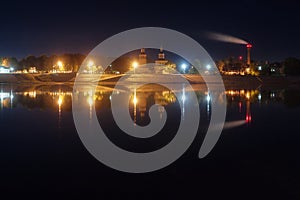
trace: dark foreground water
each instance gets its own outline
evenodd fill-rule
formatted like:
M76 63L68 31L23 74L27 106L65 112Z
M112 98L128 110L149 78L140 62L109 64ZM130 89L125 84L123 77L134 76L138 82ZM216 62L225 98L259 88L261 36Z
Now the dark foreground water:
M60 198L64 197L93 196L104 199L119 198L142 199L146 198L153 199L197 199L300 199L300 133L299 129L300 101L299 90L288 89L248 90L240 89L227 91L227 121L245 120L246 124L224 130L216 146L206 158L199 159L197 155L208 125L210 113L206 91L196 91L199 99L201 116L199 131L195 141L184 155L168 167L151 173L141 174L131 174L117 171L105 166L89 154L81 142L75 128L72 115L72 88L68 86L27 86L1 85L0 136L0 186L1 196L11 196L20 195L24 198L31 196ZM86 111L89 112L91 106L95 105L100 123L109 138L121 147L128 150L139 152L151 151L160 148L169 142L176 133L181 112L178 101L171 92L165 89L155 88L136 92L136 102L128 106L133 119L137 124L144 125L149 123L148 110L153 103L164 105L168 113L168 117L166 125L160 134L146 141L142 141L122 135L112 118L110 107L111 90L107 87L98 89L94 96L88 92L82 94L86 101Z

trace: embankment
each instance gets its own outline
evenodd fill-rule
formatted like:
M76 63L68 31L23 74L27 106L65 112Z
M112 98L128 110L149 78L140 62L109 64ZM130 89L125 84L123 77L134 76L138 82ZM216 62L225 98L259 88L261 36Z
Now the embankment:
M226 89L236 89L240 88L249 89L266 88L264 89L275 88L280 88L293 87L300 88L300 77L286 77L258 76L260 77L252 76L222 76L223 81ZM74 80L75 82L76 73L63 73L59 74L0 74L0 83L15 83L46 84L55 84L68 83L73 84ZM158 79L162 79L162 82L175 82L177 75L167 75L163 79L159 76L151 75L135 74L134 78L125 76L127 83L136 82L146 82L149 80ZM206 82L210 82L216 85L219 84L214 78L213 76L207 76L203 78L199 75L185 74L184 77L192 84L205 84ZM124 75L103 74L100 81L102 85L108 84L113 85ZM80 80L84 83L97 83L100 75L94 74L83 74Z

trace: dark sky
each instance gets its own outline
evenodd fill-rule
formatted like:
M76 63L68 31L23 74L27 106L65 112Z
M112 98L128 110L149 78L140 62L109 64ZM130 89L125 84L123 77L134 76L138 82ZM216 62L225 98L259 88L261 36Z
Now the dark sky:
M11 1L1 2L0 56L14 56L21 58L30 55L73 53L87 53L106 38L122 31L133 28L151 26L170 28L184 33L196 39L210 54L214 59L218 59L230 56L244 55L246 50L242 45L224 43L210 40L202 36L202 31L212 31L231 35L245 39L253 44L252 54L254 60L263 60L280 61L289 56L300 57L300 4L295 0L276 1L264 2L257 0L223 1L219 2L214 0L204 1L199 1L198 5L184 1L146 1L141 0L136 3L103 1L71 1L67 2L51 1L40 1L40 3L27 1L19 3Z

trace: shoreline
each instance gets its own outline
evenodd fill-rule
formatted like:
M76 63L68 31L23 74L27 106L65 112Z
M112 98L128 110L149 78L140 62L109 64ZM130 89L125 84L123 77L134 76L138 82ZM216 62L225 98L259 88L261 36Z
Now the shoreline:
M222 75L223 82L226 89L244 88L245 89L272 88L295 88L300 89L300 76L291 76L287 77L279 76L278 77L272 76L251 76L229 75ZM76 73L67 73L65 74L0 74L0 84L10 84L33 85L67 85L73 87L76 76ZM115 85L121 77L125 75L103 74L82 74L82 84L91 84L110 85ZM150 82L153 80L153 76L142 75L137 74L126 77L125 84ZM205 81L200 75L190 74L185 74L181 76L187 80L188 80L190 84L199 85L205 85ZM156 78L162 82L173 84L179 84L178 79L174 79L174 75L157 75ZM100 81L98 81L100 75L101 75ZM217 85L218 83L212 83Z

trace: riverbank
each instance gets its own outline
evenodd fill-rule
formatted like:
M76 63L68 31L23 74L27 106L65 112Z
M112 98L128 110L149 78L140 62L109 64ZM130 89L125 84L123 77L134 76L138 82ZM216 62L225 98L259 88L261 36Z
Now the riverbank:
M248 89L267 88L285 88L287 87L300 88L300 77L285 77L279 76L275 77L271 76L258 76L260 77L253 76L223 75L222 78L226 89L230 89L243 88ZM64 84L73 85L76 77L76 73L63 73L59 74L0 74L0 83L21 84L53 85L57 85ZM148 75L134 74L126 77L126 83L138 82L141 83L146 82L150 82L154 80L154 78L161 80L161 82L176 83L178 82L177 75L158 75L154 76L147 74ZM106 74L101 75L101 78L99 82L99 74L82 74L81 81L84 83L96 83L100 82L102 86L103 85L113 85L124 75ZM205 84L204 78L199 75L190 74L186 74L182 76L192 84ZM212 82L215 79L211 79Z

